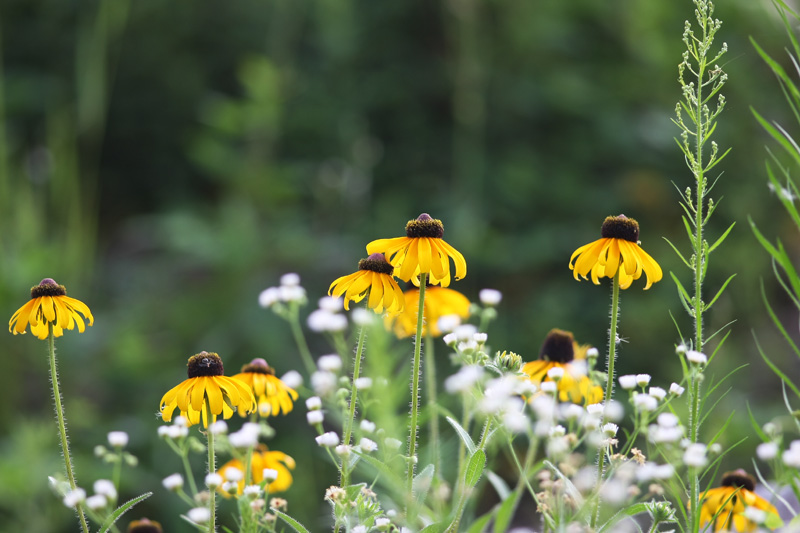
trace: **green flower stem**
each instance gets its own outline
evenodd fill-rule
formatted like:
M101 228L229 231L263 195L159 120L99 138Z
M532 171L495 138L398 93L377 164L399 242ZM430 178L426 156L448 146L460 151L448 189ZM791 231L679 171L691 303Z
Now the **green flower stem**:
M429 413L431 450L436 477L441 477L441 462L439 448L439 422L437 398L436 363L434 353L434 341L429 332L426 336L425 354L426 360L425 364L427 377L426 386Z
M210 488L209 493L209 504L210 516L208 533L212 533L216 532L216 488ZM214 445L214 433L207 428L208 454L208 474L216 473L216 469ZM206 397L205 402L206 405L208 426L211 426L216 420L216 415L212 415L208 397Z
M61 399L56 363L53 324L49 323L49 329L48 346L51 376L56 411L65 466L71 490L75 490L77 487L69 449L64 412ZM82 529L84 533L89 533L89 530L82 504L78 502L76 509Z
M616 356L617 334L617 328L619 309L619 292L620 288L619 279L619 268L613 277L612 288L611 319L609 338L608 358L607 365L607 380L604 401L605 406L604 411L603 421L605 421L608 408L612 398L614 382L614 368ZM602 480L605 469L605 457L606 453L605 446L599 450L597 477L597 497L595 509L592 515L591 522L591 529L595 529L599 518L600 508L600 501L599 490L602 484Z
M470 491L463 483L457 508L452 522L445 531L445 533L454 533L458 531L459 526L470 492ZM485 448L492 424L493 419L489 418L484 426L481 438L478 445L478 449L485 450Z
M304 365L309 376L315 372L316 368L301 327L299 319L299 305L295 302L293 302L290 307L289 321L293 336L298 347L299 352Z
M422 333L424 317L424 301L426 289L427 273L421 273L419 279L419 293L417 325L415 340L414 357L412 373L412 388L411 392L412 400L412 404L410 418L410 434L408 448L407 489L407 507L410 508L413 500L413 481L415 469L414 461L416 454L416 445L418 426L419 392L419 385L421 369L421 346L423 337Z
M195 496L198 492L196 484L189 460L188 455L188 449L183 449L181 454L181 458L185 471L190 488L192 492L192 496Z
M354 364L349 409L349 414L345 422L345 429L342 443L346 446L349 446L354 422L357 399L357 390L356 382L359 378L362 355L364 346L366 326L361 326L359 334L357 348L354 360ZM347 459L342 459L342 487L345 488L349 485L349 470L346 463Z

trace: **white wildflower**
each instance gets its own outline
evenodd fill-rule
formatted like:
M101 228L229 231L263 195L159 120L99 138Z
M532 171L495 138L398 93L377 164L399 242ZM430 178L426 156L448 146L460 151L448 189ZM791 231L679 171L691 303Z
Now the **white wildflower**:
M501 302L502 298L502 293L496 289L485 288L479 291L479 299L482 304L486 306L497 306Z

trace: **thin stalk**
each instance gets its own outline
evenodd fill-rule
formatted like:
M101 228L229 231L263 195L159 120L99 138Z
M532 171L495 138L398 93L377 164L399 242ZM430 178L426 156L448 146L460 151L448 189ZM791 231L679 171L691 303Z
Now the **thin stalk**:
M208 474L216 473L215 455L214 446L214 435L212 431L207 430L208 450ZM209 501L210 519L208 533L214 533L216 530L216 489L212 488L209 491L210 496ZM208 424L209 426L216 421L216 415L211 414L210 402L207 396L205 400Z
M445 533L455 533L458 529L468 498L470 490L464 485L462 485L462 491L460 495L458 505L452 522L445 531ZM492 419L490 417L484 426L481 438L479 442L478 448L484 451L492 423Z
M619 279L619 268L614 276L612 284L611 323L610 327L607 369L607 380L604 401L605 406L603 419L606 420L607 410L612 398L614 381L614 369L616 356L617 334L617 328L619 308L619 292L620 288ZM600 499L599 492L602 482L603 475L605 471L605 449L601 448L598 458L597 481L597 497L595 510L592 515L591 524L591 529L595 529L599 518L600 508Z
M411 392L412 400L412 404L410 418L410 434L408 447L407 492L407 507L410 508L413 497L413 481L415 469L416 444L418 427L419 391L419 385L421 370L421 346L423 337L422 333L424 314L424 302L427 279L427 273L421 273L419 280L419 292L417 326L415 340L414 359L412 373L412 388Z
M439 446L439 418L437 408L437 392L436 369L436 363L434 355L434 344L433 339L429 333L426 337L425 354L426 360L425 364L427 377L426 385L428 405L430 412L430 436L432 460L437 477L441 477L441 464Z
M358 339L357 349L355 354L352 381L349 410L349 414L345 422L345 428L343 442L344 446L349 446L354 422L358 390L355 382L359 379L361 362L364 345L366 326L361 326ZM342 488L348 487L349 482L349 469L344 458L342 464Z
M289 323L303 363L309 376L315 372L316 368L307 343L304 336L299 320L299 305L294 301L291 306Z
M55 405L59 428L62 452L64 457L65 466L71 490L75 490L77 487L69 449L66 426L59 385L56 363L54 339L53 324L49 323L49 329L48 346L51 376ZM84 533L89 533L89 530L84 511L81 503L77 503L76 509L82 529Z
M188 451L185 448L181 450L180 456L184 467L189 486L192 492L193 497L197 495L198 491L194 477L189 460L188 455Z

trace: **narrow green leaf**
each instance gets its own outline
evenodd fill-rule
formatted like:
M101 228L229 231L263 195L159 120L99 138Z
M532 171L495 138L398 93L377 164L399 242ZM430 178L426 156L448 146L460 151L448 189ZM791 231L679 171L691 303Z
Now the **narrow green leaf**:
M754 416L750 407L749 401L747 404L749 417L750 419L751 425L756 433L763 442L767 442L771 440L763 431L761 427Z
M798 398L800 398L800 391L788 377L768 358L762 349L757 338L754 334L755 341L759 352L762 358L774 373L780 378L782 382L786 385L795 393Z
M433 464L429 464L413 478L412 489L414 493L417 504L424 502L431 487L435 471L435 468Z
M152 496L153 492L148 492L130 500L116 509L105 521L98 533L107 533L108 531L119 518L127 511L140 502Z
M782 323L775 313L768 301L762 279L761 288L762 299L772 320L790 346L798 357L800 357L800 351L792 338L785 329Z
M419 533L443 533L447 529L448 523L434 523L427 526L422 529Z
M475 453L476 447L472 439L466 430L453 418L448 416L446 419L450 424L454 428L465 445L470 454L471 455Z
M797 153L791 143L773 126L769 123L751 107L751 111L759 123L784 149L789 155L793 157L798 164L800 164L800 153Z
M647 506L643 503L638 503L625 508L621 510L614 515L598 529L598 533L601 533L605 531L609 531L610 527L615 525L625 518L633 516L647 511Z
M495 509L488 512L475 521L469 528L466 533L483 533L487 525L492 518L495 512Z
M691 298L674 273L670 270L670 274L678 290L679 298L684 308L690 316L694 316L694 312L691 305Z
M728 228L709 248L708 252L709 254L715 250L727 237L737 222L733 222Z
M733 273L723 284L719 290L709 303L704 306L704 312L711 308L711 307L719 297L733 278L737 275Z
M665 237L662 238L672 247L672 248L684 264L689 268L691 268L691 266L689 262L688 262L677 248L670 240Z
M500 498L501 502L508 498L511 493L511 491L506 482L499 476L491 470L486 471L487 478L494 488Z
M509 530L509 526L516 510L518 502L518 495L516 492L504 500L498 509L493 528L493 533L505 533Z
M272 512L279 517L285 521L295 532L300 533L309 533L307 529L301 524L296 520L290 516L274 508L271 508L271 512Z
M466 465L465 480L465 485L468 487L474 487L478 482L481 476L486 463L486 453L481 449L477 449L470 457Z

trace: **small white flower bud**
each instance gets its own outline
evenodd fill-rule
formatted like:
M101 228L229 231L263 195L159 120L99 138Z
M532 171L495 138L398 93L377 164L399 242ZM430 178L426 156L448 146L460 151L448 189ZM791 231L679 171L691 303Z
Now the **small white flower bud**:
M183 487L184 482L183 478L180 473L175 473L163 479L162 482L163 485L167 490L174 491L178 490Z
M651 380L651 376L648 374L638 374L636 377L637 384L641 387L645 387L648 385Z
M762 524L766 521L767 515L766 511L757 508L752 506L745 507L743 515L748 519L757 524Z
M262 308L269 308L280 300L280 289L276 287L269 287L260 293L258 298L259 304Z
M596 404L591 404L586 407L587 412L592 415L599 415L603 414L604 408L604 404L600 403L594 403Z
M337 313L343 309L343 302L342 298L329 296L325 296L320 298L318 302L318 307L321 309L330 313Z
M552 437L563 437L566 433L566 429L561 425L557 425L552 427L549 431L549 435Z
M174 440L188 436L188 428L184 426L180 425L173 425L167 427L166 436L171 439Z
M637 387L637 380L635 375L624 375L619 377L619 382L622 389L628 390L633 389Z
M496 289L485 288L479 291L479 299L483 305L488 306L497 306L501 302L502 298L502 293Z
M457 336L453 333L449 333L443 336L443 340L447 346L453 347L456 344L457 340Z
M362 451L369 453L376 451L378 447L377 443L370 439L366 438L361 438L359 445Z
M778 447L776 443L772 442L766 442L758 445L756 449L756 453L759 458L764 461L770 460L776 457L778 453Z
M648 394L658 400L663 400L666 396L667 393L662 387L649 387Z
M106 506L108 502L106 497L101 494L96 494L87 498L85 503L87 508L93 510L97 510L102 509Z
M267 481L267 482L271 482L275 481L278 477L279 474L277 470L266 468L268 469L264 469L262 475L263 475L263 479Z
M543 392L551 394L556 392L557 390L557 384L554 382L550 381L546 381L541 383L540 387Z
M324 371L313 372L311 376L311 385L315 393L321 396L327 396L331 394L336 390L337 384L337 377L335 373Z
M305 299L305 291L302 287L298 286L290 286L282 285L279 287L280 295L280 299L286 302L299 302Z
M127 433L122 431L113 431L109 432L107 436L109 444L113 447L118 448L123 448L127 445L129 441L129 437Z
M187 513L187 517L193 522L197 524L204 524L210 521L210 517L211 518L209 509L206 507L199 507L190 509Z
M223 477L216 473L208 473L205 478L205 483L209 488L213 489L219 486L223 483Z
M376 427L375 423L365 419L363 419L360 423L360 429L365 432L368 433L372 433L375 431Z
M372 312L362 308L357 308L351 313L351 317L354 324L361 327L365 327L370 325L374 322L375 314Z
M244 478L244 472L238 468L230 466L224 469L223 473L225 480L233 482L238 482Z
M76 488L64 495L63 500L64 505L71 508L75 507L86 500L86 491L80 488Z
M678 417L674 414L665 412L658 415L657 420L658 425L662 427L668 427L666 428L675 427L678 425L679 421Z
M336 373L340 371L342 367L342 361L339 355L333 354L324 355L319 358L317 362L318 367L321 371L326 372Z
M595 347L591 347L587 350L586 355L587 359L593 359L598 357L599 356L599 352L597 348Z
M399 449L402 445L402 443L400 440L392 438L387 438L383 441L387 448L388 448L395 451Z
M471 324L465 324L457 327L454 331L458 340L463 342L464 341L469 341L473 340L474 333L477 333L477 327Z
M243 428L236 432L232 433L228 436L228 441L231 446L238 449L244 449L256 446L258 443L258 433L246 430Z
M633 399L634 406L644 411L653 411L657 409L658 405L657 399L647 394L636 394Z
M221 488L223 492L230 494L235 494L238 490L238 482L226 481L222 484Z
M252 500L256 500L261 493L261 488L257 485L249 485L244 488L243 493L248 499Z
M553 367L548 370L547 375L551 380L555 381L559 381L563 378L565 373L564 368L560 367Z
M334 450L336 454L342 457L348 457L351 453L352 449L350 445L340 444L336 446Z
M355 380L355 385L358 390L366 390L371 388L373 383L372 379L368 377L361 377Z
M693 350L688 350L685 354L688 361L693 364L698 365L705 365L707 362L707 356L701 352Z
M314 396L307 399L305 403L308 410L312 411L321 409L322 406L322 402L320 398L316 396Z
M706 451L706 445L699 443L691 444L687 447L683 457L683 461L687 466L700 468L707 464Z
M116 500L117 496L117 492L115 487L112 481L104 479L100 479L95 481L93 485L93 489L96 494L99 494L104 496L111 500Z
M675 352L676 350L676 354L681 355L685 354L687 352L688 348L685 344L682 343L677 346L676 347Z
M486 343L488 339L488 335L485 333L476 333L473 335L473 339L477 344L482 344Z
M684 392L685 388L676 383L672 383L669 390L670 394L671 394L677 397L681 396Z
M167 436L169 431L169 426L163 426L163 425L158 427L157 432L159 437L163 438Z
M280 285L288 287L298 286L300 283L300 276L296 273L287 273L282 275L280 279Z
M219 435L227 433L228 428L227 424L224 420L220 420L215 422L208 426L208 430L211 434L215 435Z
M459 315L452 314L448 315L444 315L440 317L437 323L438 328L443 332L447 333L451 333L455 331L461 324L461 318Z
M315 411L310 411L306 413L308 424L312 426L320 424L324 421L324 413L320 410Z
M603 424L602 430L605 435L609 437L611 437L615 436L618 430L618 426L616 424L612 423L608 423L604 425Z
M338 435L334 432L328 432L316 437L316 441L320 446L329 447L334 447L338 445L340 441Z
M302 375L298 372L294 370L291 370L284 375L284 376L280 378L283 383L288 387L294 389L296 389L303 385L303 380Z

